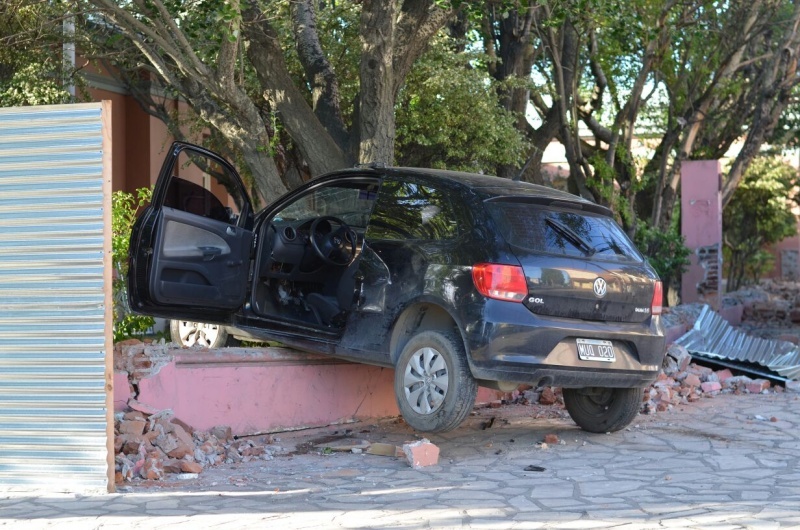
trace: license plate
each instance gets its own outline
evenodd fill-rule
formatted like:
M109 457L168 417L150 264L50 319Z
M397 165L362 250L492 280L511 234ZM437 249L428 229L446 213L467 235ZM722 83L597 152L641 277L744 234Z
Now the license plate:
M576 341L579 360L590 361L615 362L615 351L612 342L607 340L585 339L578 338Z

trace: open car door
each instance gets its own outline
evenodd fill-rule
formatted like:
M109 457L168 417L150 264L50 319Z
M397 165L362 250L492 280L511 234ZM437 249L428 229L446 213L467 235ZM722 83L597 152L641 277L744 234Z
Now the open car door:
M152 202L135 223L131 237L128 283L131 306L134 311L169 318L182 318L213 322L229 322L232 313L244 303L247 291L250 256L253 239L253 209L242 182L232 166L209 150L175 141L163 165L153 195Z

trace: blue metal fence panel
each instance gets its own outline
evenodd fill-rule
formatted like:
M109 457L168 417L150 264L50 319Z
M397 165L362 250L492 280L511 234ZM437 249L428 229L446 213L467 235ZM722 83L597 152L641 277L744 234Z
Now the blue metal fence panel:
M103 272L104 236L104 201L102 104L84 104L0 109L0 488L76 491L106 490L108 479L106 384L106 289Z

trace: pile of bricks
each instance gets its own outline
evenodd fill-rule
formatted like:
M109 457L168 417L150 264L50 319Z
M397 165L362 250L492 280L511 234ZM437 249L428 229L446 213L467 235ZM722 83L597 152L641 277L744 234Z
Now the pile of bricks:
M152 480L161 480L168 474L197 474L207 467L223 463L237 463L260 459L271 460L274 453L284 450L276 446L266 447L274 441L268 436L255 437L237 440L233 439L230 428L225 426L215 427L210 432L196 431L173 415L169 410L153 413L132 410L115 415L115 475L117 484L137 478Z
M693 402L705 397L723 393L732 393L736 394L749 393L754 394L768 392L772 385L767 379L754 379L744 375L736 376L728 369L715 370L691 362L692 358L683 346L672 344L668 349L658 379L644 392L642 412L646 414L671 410L674 406ZM776 386L772 390L776 392L784 391L782 387Z
M657 380L644 391L641 412L647 414L670 411L676 406L694 402L704 397L712 397L720 393L747 394L756 394L772 392L783 392L784 388L780 385L772 386L769 380L739 375L735 376L729 369L716 370L693 363L691 355L682 345L670 344ZM525 405L564 405L560 387L543 387L532 389L523 385L520 389L506 395L504 400L489 404L499 406L503 403L511 403Z

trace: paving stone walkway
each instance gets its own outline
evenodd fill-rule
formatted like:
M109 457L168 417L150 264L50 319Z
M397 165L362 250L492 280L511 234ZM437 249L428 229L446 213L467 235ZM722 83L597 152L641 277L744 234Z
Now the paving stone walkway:
M116 494L91 496L0 493L0 528L216 528L497 528L501 529L532 528L800 528L800 397L796 394L765 395L719 396L653 416L640 416L628 430L612 434L591 434L578 430L568 418L532 419L527 407L510 405L499 409L482 409L457 431L429 438L442 450L439 465L419 470L411 469L403 459L351 453L310 453L208 469L194 480L131 484ZM399 444L414 437L402 424L387 422L375 427L354 426L353 437ZM542 447L545 434L557 434L561 442Z

